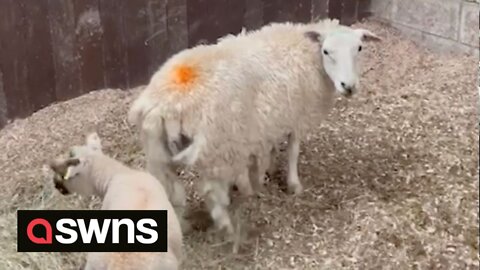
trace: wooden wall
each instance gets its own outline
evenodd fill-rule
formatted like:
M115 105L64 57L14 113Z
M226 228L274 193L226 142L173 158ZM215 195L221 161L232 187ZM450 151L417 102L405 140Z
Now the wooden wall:
M253 29L274 21L289 21L306 22L314 18L339 18L343 24L349 25L365 15L370 0L73 0L0 0L0 127L5 125L9 119L24 117L56 101L61 101L75 97L91 91L107 87L124 89L147 83L150 76L162 63L166 58L182 49L193 46L200 42L211 42L228 33L238 33L244 25L248 29Z

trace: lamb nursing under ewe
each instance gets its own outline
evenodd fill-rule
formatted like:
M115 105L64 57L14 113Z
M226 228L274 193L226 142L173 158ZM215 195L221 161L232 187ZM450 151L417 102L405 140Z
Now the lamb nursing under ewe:
M86 195L96 195L102 198L102 210L167 210L168 224L168 252L164 253L157 252L153 253L89 253L85 270L129 269L174 270L178 269L182 258L182 232L175 212L160 181L148 173L132 169L103 153L100 139L95 132L87 136L85 145L71 147L69 158L57 159L50 164L51 169L55 172L54 181L55 187L64 195L75 193Z
M129 122L138 126L147 160L147 169L159 179L165 179L172 204L183 207L185 200L182 188L174 177L165 178L164 174L174 175L175 166L196 166L201 176L200 193L204 195L207 207L218 229L223 229L232 235L233 227L226 208L229 203L229 187L236 182L247 195L252 193L250 183L261 182L272 161L278 143L288 136L288 172L287 183L290 191L297 194L303 190L297 171L300 142L307 132L327 115L337 93L349 97L357 90L359 82L359 69L358 56L365 41L377 41L381 39L367 29L356 29L340 25L338 20L327 19L314 23L274 23L253 31L224 37L212 45L200 45L180 52L168 59L152 77L146 88L133 103L128 116ZM255 178L250 177L252 166L256 168ZM252 159L256 162L255 167L251 163Z

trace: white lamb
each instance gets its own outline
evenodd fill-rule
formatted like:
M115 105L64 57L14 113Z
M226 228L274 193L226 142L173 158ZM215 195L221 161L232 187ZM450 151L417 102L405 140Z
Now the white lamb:
M322 117L326 116L336 91L348 97L354 92L358 83L357 55L361 48L363 40L380 40L377 36L365 29L355 29L339 25L338 20L326 20L316 23L307 24L275 23L264 27L256 31L227 36L214 45L196 47L180 52L169 59L152 78L148 86L133 104L129 114L129 121L140 126L147 160L160 161L160 155L164 165L179 162L186 165L198 165L205 185L203 190L212 217L218 227L232 231L230 219L226 210L228 203L228 186L236 180L240 183L248 183L248 165L252 155L257 157L258 176L260 181L269 165L269 157L273 146L285 136L289 136L289 172L287 182L290 190L299 194L302 189L297 170L300 138ZM182 135L190 138L192 142L187 145L180 143ZM161 162L150 162L159 166Z
M130 269L157 269L173 270L178 269L182 258L182 233L178 219L161 183L154 177L148 173L132 169L103 153L100 139L96 133L92 133L87 136L85 145L70 147L70 158L62 159L58 158L49 165L55 173L54 180L55 187L64 195L75 193L86 195L96 195L102 198L102 210L167 210L168 216L168 252L164 253L157 252L153 253L126 252L120 253L89 253L87 259L85 270Z

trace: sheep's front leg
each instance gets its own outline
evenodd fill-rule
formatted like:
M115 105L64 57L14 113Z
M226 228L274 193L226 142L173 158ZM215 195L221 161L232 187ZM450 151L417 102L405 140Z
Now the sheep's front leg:
M287 149L288 157L288 172L287 183L289 192L296 194L302 193L303 188L300 182L298 174L298 160L300 149L300 141L294 131L289 134L288 141L288 151Z
M270 151L269 161L269 165L267 171L268 174L271 178L276 173L277 169L276 159L277 153L277 149L275 144Z
M270 171L272 160L271 152L269 151L265 151L262 155L258 157L257 162L257 166L258 170L256 175L257 179L256 180L260 188L263 188L265 181L265 179L266 173Z
M239 191L242 195L246 197L251 196L255 193L254 192L250 181L248 167L247 167L242 173L238 175L236 180L235 183Z
M266 156L265 153L258 153L260 154L250 156L250 162L248 168L248 176L250 184L254 187L255 191L261 193L263 190L265 179L265 173L266 173L269 162L269 157Z

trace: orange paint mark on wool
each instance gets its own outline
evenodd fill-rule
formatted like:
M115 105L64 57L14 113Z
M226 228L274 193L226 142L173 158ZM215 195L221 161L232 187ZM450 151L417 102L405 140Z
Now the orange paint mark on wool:
M176 84L184 86L192 83L197 77L197 72L193 67L186 65L180 65L176 67L175 67L173 71L173 75L174 81Z

